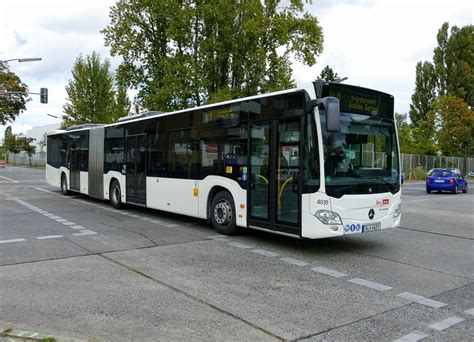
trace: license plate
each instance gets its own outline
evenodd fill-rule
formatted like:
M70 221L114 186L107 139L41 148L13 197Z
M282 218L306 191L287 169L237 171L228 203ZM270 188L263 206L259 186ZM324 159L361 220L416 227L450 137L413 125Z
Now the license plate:
M379 230L381 230L381 223L379 222L375 223L373 223L362 225L362 232L369 232Z
M444 183L444 180L440 179L436 179L435 182L436 183Z

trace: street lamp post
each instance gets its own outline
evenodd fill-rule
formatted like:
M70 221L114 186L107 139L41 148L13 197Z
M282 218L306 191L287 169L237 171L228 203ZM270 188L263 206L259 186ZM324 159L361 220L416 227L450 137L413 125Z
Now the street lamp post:
M24 62L40 61L43 59L41 58L36 57L34 58L19 58L3 60L0 60L1 63L5 63L13 61Z
M34 93L30 92L26 93L22 92L18 92L4 91L0 93L0 96L3 96L17 94L27 94L40 95L40 102L43 103L48 103L48 89L46 88L41 88L39 93ZM43 59L38 57L34 57L32 58L17 58L4 60L0 60L0 64L5 64L12 61L25 62L41 61Z

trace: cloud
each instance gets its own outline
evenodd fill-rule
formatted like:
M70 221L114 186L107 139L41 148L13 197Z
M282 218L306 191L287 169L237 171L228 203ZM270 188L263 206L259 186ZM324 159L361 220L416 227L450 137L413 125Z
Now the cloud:
M436 35L443 22L449 21L451 25L465 26L472 23L472 4L468 1L410 1L406 0L354 1L332 1L326 0L316 2L308 8L319 20L323 28L325 45L323 54L319 57L317 65L310 68L297 63L293 64L295 80L300 83L314 80L325 66L329 65L341 76L349 77L348 83L374 88L395 95L397 112L408 112L410 99L414 86L416 63L421 60L432 60L432 52L436 45Z

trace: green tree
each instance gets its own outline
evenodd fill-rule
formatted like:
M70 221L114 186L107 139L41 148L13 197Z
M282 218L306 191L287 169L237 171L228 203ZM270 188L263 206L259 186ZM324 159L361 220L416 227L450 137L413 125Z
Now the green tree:
M115 121L121 117L127 116L130 113L131 105L130 101L127 95L127 88L123 84L119 83L116 84L115 96L114 107L113 111L112 120Z
M470 149L474 144L474 112L463 99L448 94L440 97L435 102L433 110L439 116L438 127L438 131L440 148L444 155L461 155L464 157L463 172L465 175L467 171L467 160Z
M447 68L448 70L446 59L446 50L448 42L449 36L448 29L449 31L449 23L446 21L438 31L437 36L437 40L438 46L434 49L434 53L433 58L436 76L437 94L440 96L446 95L447 91Z
M16 154L20 153L22 151L22 147L21 140L19 140L19 137L15 134L10 134L6 139L5 145L4 145L7 151L13 153L14 160L13 161L13 165L16 165Z
M331 68L328 66L327 66L321 71L320 75L317 78L317 80L322 80L331 82L336 81L340 79L339 75Z
M38 144L40 148L40 152L45 152L44 149L46 147L47 143L47 133L44 133L41 140L38 143Z
M31 143L35 140L34 138L26 137L19 137L18 139L17 137L17 142L20 148L20 151L25 151L28 155L30 168L32 165L32 157L36 152L36 146L32 145Z
M470 25L459 28L453 25L451 32L446 48L446 53L445 57L447 70L447 93L464 100L469 106L474 107L474 25Z
M248 1L217 0L212 2L193 0L185 1L163 0L158 2L143 0L132 1L120 0L111 8L109 25L102 31L113 56L121 56L123 61L118 70L118 80L139 90L136 100L139 106L156 110L170 110L292 87L290 56L311 66L316 62L316 57L322 52L323 36L317 18L304 11L304 0L285 2L278 0Z
M11 126L7 126L4 132L3 146L3 150L5 155L6 162L8 163L8 157L9 157L7 152L8 152L7 142L9 137L12 135L12 128Z
M411 97L412 103L411 101L409 114L412 124L416 127L420 126L422 120L426 123L428 116L432 108L432 104L436 97L435 89L436 85L436 78L433 64L426 61L424 62L417 62L416 69L415 90Z
M9 122L13 122L19 114L20 115L26 108L26 104L30 99L27 94L28 88L15 73L10 71L7 64L0 62L0 124L5 125Z
M114 89L114 78L110 71L110 63L107 59L101 63L100 55L94 52L84 58L81 54L76 60L72 70L72 78L66 87L67 97L68 102L63 107L64 112L62 127L66 128L73 125L88 123L111 123L128 111L131 105L122 97L127 94L125 89L119 87L118 94ZM120 108L119 104L117 100L125 107Z
M397 127L397 130L399 138L400 152L403 153L415 153L412 149L413 144L412 137L411 127L407 121L408 114L403 114L395 113L395 119Z

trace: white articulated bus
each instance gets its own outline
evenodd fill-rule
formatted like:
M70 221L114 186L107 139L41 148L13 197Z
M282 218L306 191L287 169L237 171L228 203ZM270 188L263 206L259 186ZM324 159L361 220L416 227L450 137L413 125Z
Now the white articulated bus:
M401 216L399 150L394 115L394 97L378 91L338 83L314 82L310 86L167 113L151 112L124 118L115 123L106 125L82 125L48 135L46 178L50 184L60 187L65 195L72 191L110 202L118 209L126 203L206 219L222 234L233 234L243 228L252 228L295 237L315 239L361 233L399 226Z

